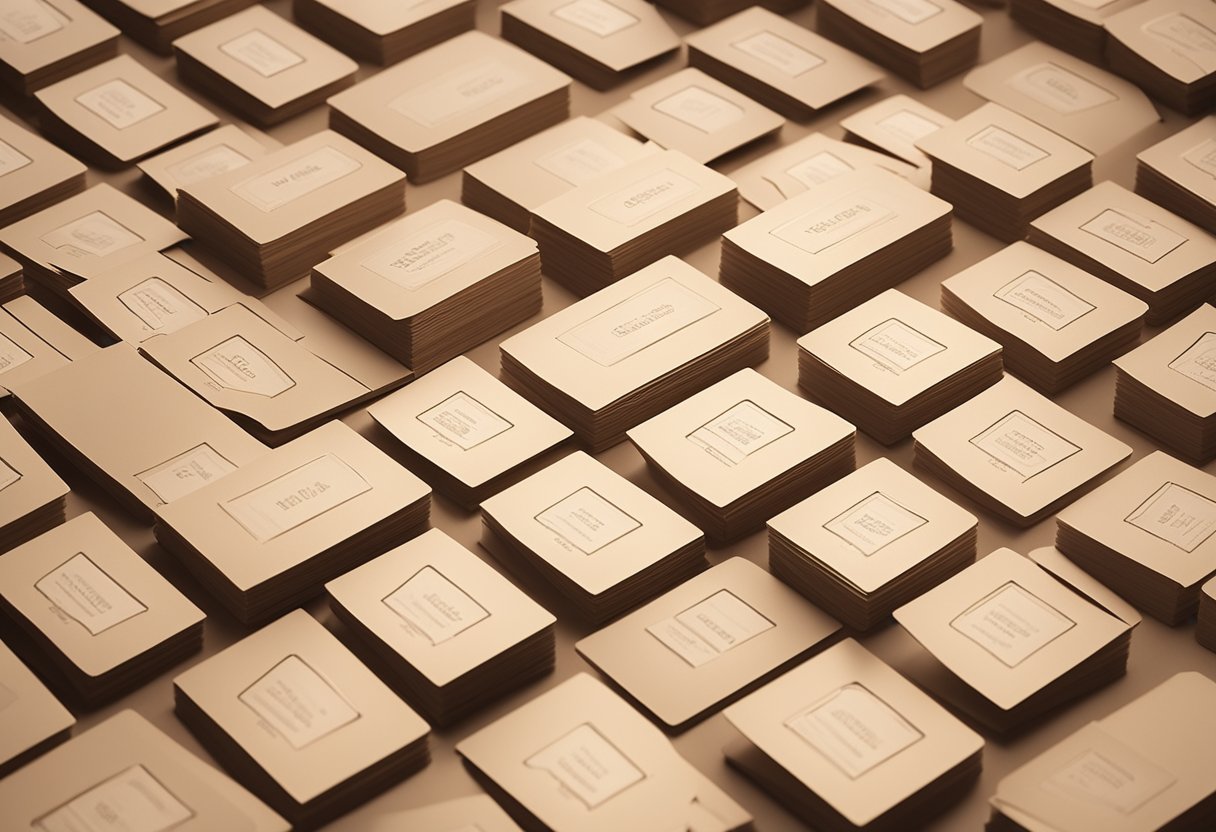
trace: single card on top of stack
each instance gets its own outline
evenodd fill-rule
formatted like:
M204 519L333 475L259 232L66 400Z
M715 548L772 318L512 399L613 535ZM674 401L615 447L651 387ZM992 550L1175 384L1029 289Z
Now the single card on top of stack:
M1004 368L1044 394L1052 395L1089 376L1138 344L1148 304L1071 264L1025 242L1016 242L941 283L941 303L943 311L1002 344Z
M915 463L1011 524L1022 527L1031 526L1062 508L1090 487L1096 479L1130 455L1131 448L1098 429L1013 378L1006 377L977 396L915 432Z
M420 480L342 422L331 422L156 511L156 539L186 566L235 618L245 624L264 622L319 594L324 583L428 528L430 489Z
M277 124L322 104L328 97L354 84L357 64L342 53L263 6L257 5L199 29L173 42L179 78L228 109L262 127Z
M816 604L856 630L866 631L887 623L892 611L975 561L978 520L972 515L887 459L882 457L819 491L768 521L769 570Z
M178 191L177 222L183 230L203 242L257 284L270 290L305 275L335 247L403 213L405 206L405 174L345 137L326 129L261 157L240 168L190 185Z
M409 173L411 182L427 182L507 147L547 127L565 120L569 114L571 78L513 45L480 31L472 31L435 46L371 77L329 99L329 125Z
M457 743L456 750L477 780L524 828L562 832L619 832L626 829L699 829L735 832L752 828L752 819L743 808L681 756L669 740L621 697L586 673L579 673Z
M0 419L0 495L3 499L0 503L0 553L5 552L47 531L64 522L68 487L51 468L14 428L8 419Z
M1125 674L1132 631L1140 618L1116 598L1108 603L1109 590L1076 568L1057 576L1054 559L1063 559L1050 548L1032 560L1008 549L999 549L894 612L895 618L924 649L907 671L911 678L990 730L1006 736L1023 731L1050 712L1117 679Z
M929 158L915 146L917 141L953 123L953 119L906 95L895 95L857 111L841 121L845 140L888 154L923 169L927 177L931 164Z
M539 313L542 306L541 261L535 241L458 203L442 199L373 232L313 268L308 299L420 375Z
M733 557L696 576L612 624L575 643L578 654L625 692L643 711L671 732L680 732L770 680L811 653L839 630L839 624L761 568L743 558Z
M1160 451L1155 451L1059 514L1056 546L1081 567L1149 615L1174 627L1195 615L1202 584L1216 573L1216 478Z
M14 384L43 375L93 353L100 348L47 310L33 298L24 295L15 298L0 306L0 410L7 410L12 404L7 384Z
M704 568L705 541L702 532L652 496L580 450L482 502L482 546L530 585L547 588L552 598L573 612L581 622L599 626L695 575Z
M260 796L298 828L316 828L363 803L429 764L429 726L322 625L302 610L296 610L190 668L173 680L175 713L207 749L235 778L252 784Z
M1216 58L1213 54L1212 40L1216 27L1216 8L1203 0L1148 0L1126 8L1107 18L1104 25L1108 34L1105 56L1111 70L1128 79L1165 105L1190 116L1200 115L1210 110L1216 101Z
M719 278L723 285L769 312L775 319L802 335L907 279L952 250L951 205L886 170L866 169L843 174L794 197L724 233Z
M366 832L397 832L407 828L413 832L524 832L493 799L483 792L407 810L385 813L367 821Z
M1026 240L1145 301L1150 306L1145 322L1153 327L1171 322L1211 297L1216 275L1216 239L1210 233L1108 179L1033 221Z
M1002 345L892 288L799 338L799 387L815 400L850 420L865 432L887 446L903 440L916 429L966 401L1002 378Z
M580 296L587 296L648 266L668 254L682 255L714 240L737 223L738 193L733 181L674 149L648 154L614 170L588 180L540 205L533 214L530 233L539 243L545 274Z
M385 671L381 678L402 693L432 725L453 725L516 690L551 673L555 665L554 616L481 559L441 531L433 529L326 584L331 610L356 635L371 667Z
M832 413L795 395L749 368L740 371L631 429L627 435L647 462L650 472L675 498L686 514L704 530L710 543L720 545L758 531L770 517L853 470L855 427Z
M1216 116L1209 116L1138 153L1134 192L1216 234Z
M368 414L400 443L399 449L407 462L440 492L469 511L476 510L483 500L522 478L542 457L572 437L571 430L462 355L368 408Z
M68 77L115 56L117 52L119 31L90 9L75 0L0 0L0 77L0 81L18 93L29 95L42 87Z
M201 136L137 163L138 169L171 199L176 202L178 189L247 165L254 159L281 148L282 144L272 137L253 128L226 124Z
M428 0L407 4L386 3L381 0L293 0L292 13L296 22L357 59L382 66L388 66L475 27L476 0Z
M918 688L853 639L847 639L773 681L725 711L726 718L742 736L725 747L727 763L756 782L798 818L825 832L925 828L932 818L959 801L978 780L982 763L983 739Z
M67 153L6 117L0 115L0 186L3 192L0 196L0 227L11 224L84 190L87 167Z
M918 140L916 146L932 160L932 193L951 203L958 217L1002 241L1011 242L1025 238L1031 220L1091 187L1093 154L1020 115L997 104L987 103L959 120Z
M708 28L690 34L686 39L690 64L789 118L807 120L825 107L881 80L885 75L877 66L821 36L763 7L752 7Z
M190 32L254 4L255 0L88 0L91 5L122 29L124 33L147 48L161 55L170 55L172 42Z
M624 81L638 70L679 49L681 40L654 7L643 0L513 0L500 7L502 37L598 90L606 90Z
M0 709L0 779L7 776L54 747L67 740L76 719L34 673L18 657L5 643L0 642L0 678L4 678L3 705Z
M623 440L627 430L734 372L763 362L768 355L769 319L764 313L676 257L668 257L554 314L500 344L502 380L572 428L581 442L596 452Z
M1017 23L1042 41L1096 65L1103 65L1108 37L1104 21L1116 13L1143 0L1010 0L1009 15Z
M203 648L203 613L91 512L85 512L0 557L0 609L22 635L13 644L48 681L59 683L68 702L92 710L142 686Z

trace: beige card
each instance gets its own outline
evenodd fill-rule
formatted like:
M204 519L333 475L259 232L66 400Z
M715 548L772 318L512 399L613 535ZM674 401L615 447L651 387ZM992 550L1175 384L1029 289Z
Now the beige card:
M1216 204L1216 115L1200 119L1187 128L1178 131L1162 141L1140 152L1136 157L1139 163L1149 167L1209 204Z
M368 832L399 832L406 829L416 832L523 832L511 818L492 798L482 793L459 798L414 809L389 813L369 821Z
M0 419L0 497L0 529L19 522L28 514L66 496L69 492L69 488L54 471L23 438L7 419Z
M8 65L17 75L28 76L60 62L68 62L79 53L99 47L107 41L115 41L109 55L116 54L119 30L84 5L72 0L0 0L0 62Z
M1187 316L1137 348L1113 361L1117 367L1153 391L1203 419L1216 413L1216 370L1210 357L1216 346L1216 309L1210 304L1204 304Z
M654 7L643 0L513 0L501 6L502 17L512 17L558 41L563 45L616 72L620 72L679 49L681 40Z
M88 168L56 145L31 132L8 118L0 115L0 210L4 210L41 194L85 173ZM5 18L0 4L0 31L4 30ZM42 4L44 0L20 0L20 2ZM0 38L0 49L10 41Z
M272 137L253 128L226 124L197 138L139 162L137 167L172 199L176 199L178 189L247 165L254 159L281 148L282 144Z
M174 679L174 689L187 696L297 803L306 803L429 734L429 726L344 646L335 636L303 610L295 610L198 664Z
M315 0L358 25L379 36L390 35L469 1L465 0L414 0L404 3L387 3L382 0Z
M980 28L983 20L980 15L955 0L824 0L831 6L879 35L913 52L924 53L966 33Z
M971 71L964 78L965 86L977 94L1023 115L1096 154L1108 152L1160 120L1158 113L1147 97L1133 84L1042 42L1035 41Z
M0 693L0 770L4 770L9 763L59 734L67 732L76 722L75 718L33 672L4 643L0 642Z
M1132 627L1138 626L1142 620L1141 614L1130 604L1068 558L1064 553L1052 546L1031 550L1027 557L1075 591Z
M25 380L41 376L97 351L98 347L61 320L28 295L22 295L0 306L0 402L8 396L7 384L18 384Z
M576 652L667 726L676 729L732 700L767 675L797 659L834 634L841 625L767 571L743 558L733 557L688 580L644 606L576 643Z
M856 641L849 638L814 657L724 711L727 720L755 746L859 829L906 800L912 798L930 783L984 748L983 739L922 691Z
M1204 0L1149 0L1123 10L1103 22L1109 37L1117 40L1158 71L1183 84L1205 84L1216 71L1216 7Z
M866 143L917 166L926 168L930 166L930 159L916 147L916 142L936 131L951 124L953 120L915 99L902 94L892 96L856 112L839 122L847 133Z

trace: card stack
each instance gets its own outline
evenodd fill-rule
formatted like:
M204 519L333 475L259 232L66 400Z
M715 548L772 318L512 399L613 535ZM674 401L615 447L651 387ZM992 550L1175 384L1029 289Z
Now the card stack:
M84 190L87 167L53 144L28 131L10 119L0 116L0 176L5 184L0 198L0 227L11 224Z
M5 552L47 531L64 522L68 487L6 419L0 419L0 493L3 497L0 507L0 553Z
M1143 0L1109 0L1103 3L1092 0L1009 0L1009 15L1018 24L1032 33L1036 38L1098 66L1105 63L1108 35L1104 22L1114 14Z
M11 696L6 706L0 713L0 779L6 777L55 746L67 740L76 719L34 673L18 657L7 645L0 641L0 673Z
M89 0L89 4L116 24L123 32L149 49L163 55L170 55L173 42L182 36L254 4L255 0Z
M178 189L247 165L254 159L281 148L282 144L272 137L251 127L239 127L233 124L227 124L140 162L136 167L175 204Z
M737 223L738 190L730 179L694 161L682 153L670 150L651 154L590 180L539 206L534 213L530 233L539 243L545 274L580 296L587 296L649 265L669 254L681 255L715 239Z
M253 161L240 168L180 189L176 217L181 228L206 244L258 285L271 290L306 274L335 247L403 213L405 206L405 174L341 135L325 130Z
M1105 56L1111 70L1133 82L1151 96L1168 106L1189 116L1201 115L1210 110L1216 101L1216 63L1212 59L1210 38L1216 27L1216 8L1203 0L1147 0L1118 11L1107 18L1104 24L1108 34Z
M4 254L0 252L0 302L6 302L15 298L22 294L24 289L24 278L21 264Z
M8 387L53 371L96 352L99 348L90 340L47 310L32 297L20 296L0 305L0 410L8 410L12 404Z
M431 0L427 2L406 4L385 3L380 0L293 0L292 13L296 22L359 60L383 66L388 66L473 28L475 23L476 0Z
M1199 644L1216 653L1216 577L1204 583L1201 587L1197 611L1197 623L1195 635Z
M1139 153L1137 157L1135 192L1216 235L1216 116L1208 116Z
M460 204L441 199L372 233L313 268L309 300L421 375L540 312L542 307L541 262L535 241Z
M623 440L627 430L740 369L758 364L767 358L770 321L762 312L679 259L669 256L529 327L500 344L502 380L572 428L580 441L595 453Z
M657 0L656 5L668 9L700 27L707 26L754 5L758 5L778 13L787 13L807 5L808 0L763 0L758 4L750 0Z
M840 124L844 131L844 140L888 154L923 169L927 176L931 165L929 158L916 147L916 142L934 132L951 124L953 120L918 100L905 95L893 95L877 103L861 109L841 120Z
M357 637L356 649L365 648L370 666L386 671L380 676L393 686L434 726L450 726L508 694L552 672L555 665L554 617L493 568L438 529L433 529L326 584L332 611Z
M482 545L498 560L538 588L543 587L582 622L598 626L697 574L704 568L705 540L703 534L671 509L582 451L573 453L482 503Z
M17 1L5 4L3 21L0 25L0 83L21 94L30 95L38 89L82 71L117 55L119 31L77 0L56 0L55 4Z
M627 435L644 458L652 474L674 497L685 514L704 530L710 543L720 545L760 530L767 519L853 470L855 427L844 420L790 392L749 368L738 372L630 430Z
M978 519L884 457L879 458L821 490L768 521L769 570L826 611L857 631L869 631L889 621L891 612L975 562Z

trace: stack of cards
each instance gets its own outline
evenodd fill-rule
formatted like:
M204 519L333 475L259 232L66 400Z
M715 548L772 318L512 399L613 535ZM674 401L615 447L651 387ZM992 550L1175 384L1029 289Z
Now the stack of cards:
M1216 577L1204 583L1201 587L1197 611L1197 624L1195 633L1198 643L1208 649L1216 652Z
M244 466L229 475L157 510L155 532L158 541L187 567L233 616L246 625L265 621L320 593L324 583L428 528L430 488L345 424L336 420Z
M789 118L808 120L825 107L881 80L885 74L874 65L811 31L764 8L751 7L709 28L690 34L687 39L689 64L743 92L751 98Z
M681 40L653 6L640 0L513 0L500 7L502 37L566 72L595 89L606 90L621 82L635 70L679 49Z
M670 150L647 155L583 183L540 205L533 214L530 233L539 243L545 274L580 296L587 296L670 254L681 255L715 239L737 223L738 192L732 180L694 161L682 153Z
M1208 116L1137 154L1135 192L1211 232L1216 234L1216 116Z
M298 23L359 60L383 66L391 65L474 27L476 6L475 0L430 0L426 2L401 4L385 3L380 0L294 0L292 7L293 17Z
M666 737L620 697L586 673L579 673L459 742L455 748L480 784L525 828L567 832L593 832L634 829L711 829L717 832L737 832L751 828L752 820L746 811L684 759Z
M1196 464L1203 464L1216 457L1216 368L1212 358L1216 345L1216 308L1205 303L1193 313L1131 352L1116 359L1115 416L1147 434L1157 442Z
M239 115L261 126L276 124L306 111L322 103L330 96L354 83L357 64L345 55L276 14L259 5L192 32L173 43L178 73L183 80Z
M705 539L701 532L658 500L583 452L576 452L485 501L482 506L483 547L521 577L534 585L546 584L554 598L571 610L582 622L598 626L696 574L704 568Z
M54 5L44 0L3 0L0 7L0 81L16 92L29 95L40 88L70 76L115 56L117 51L119 31L85 6L75 0L56 0Z
M215 115L130 56L124 54L39 90L34 96L39 103L40 129L63 147L104 167L121 168L166 147L217 125Z
M1157 450L1059 514L1056 546L1076 563L1145 612L1173 627L1193 617L1199 604L1200 586L1216 573L1216 478Z
M1132 630L1141 620L1136 612L1052 548L1036 550L1029 559L1009 549L998 549L935 588L895 611L894 617L925 650L908 672L914 681L943 698L983 726L1003 736L1022 731L1044 715L1125 675Z
M420 375L539 313L542 307L541 262L535 241L460 204L441 199L370 234L313 268L308 299Z
M573 436L569 429L462 355L368 408L368 414L400 443L400 449L411 469L419 472L435 489L467 510L475 511L483 500L519 480L536 460Z
M819 10L818 27L822 34L884 66L900 77L926 89L975 65L978 60L982 17L955 0L874 0L826 0Z
M1129 294L1055 256L1024 242L1016 242L941 283L941 304L943 311L1002 344L1004 368L1046 395L1053 395L1095 372L1138 344L1148 305Z
M1169 322L1211 297L1216 279L1216 239L1199 227L1111 181L1106 180L1032 222L1026 241L1062 258L1137 297L1150 305L1145 323L1155 326Z
M315 828L363 803L429 763L428 725L327 630L304 611L298 609L196 665L174 679L175 712L213 756L236 777L250 786L297 828Z
M341 135L325 130L254 160L241 168L192 184L178 191L177 222L183 230L202 241L258 285L270 290L305 275L335 247L403 213L405 206L405 174Z
M915 432L915 463L1013 525L1028 527L1051 515L1080 495L1093 481L1131 454L1132 449L1009 376L970 400Z
M29 646L27 659L47 679L64 683L68 701L91 710L147 683L202 648L204 614L92 513L84 513L0 557L0 610L22 634L21 646Z
M1024 239L1031 220L1091 187L1093 154L999 104L987 103L956 122L921 138L916 144L932 161L932 193L951 203L960 218L1006 243Z
M86 166L51 143L28 131L6 117L0 116L0 181L3 185L3 191L0 195L0 228L38 212L66 198L84 190Z
M892 611L975 562L978 519L882 456L855 472L820 491L768 521L769 570L854 630L867 631L887 622Z
M891 445L908 437L914 430L968 400L1002 378L1002 345L892 288L798 339L799 357L799 386L812 398L840 414L881 443Z
M412 182L427 182L500 150L569 117L571 78L511 44L477 30L457 36L371 77L330 99L330 125L408 173Z
M5 552L65 522L66 496L70 489L6 419L0 419L0 495L3 499L0 503L0 553Z
M1107 33L1106 58L1112 70L1135 83L1150 95L1170 107L1191 116L1200 115L1210 110L1216 101L1216 61L1212 54L1212 36L1216 28L1216 8L1203 0L1147 0L1119 11L1104 20Z
M5 680L5 705L0 711L0 779L4 778L52 748L67 740L76 719L26 665L4 643L0 641L0 676Z
M4 254L0 252L0 302L6 302L17 297L24 292L24 282L21 264Z
M167 195L171 201L176 202L178 189L247 165L254 159L281 148L282 144L272 137L253 128L226 124L199 137L152 157L142 160L137 166L141 172Z
M90 4L122 29L124 33L149 49L163 55L170 54L173 41L197 29L254 4L255 0L89 0Z
M934 132L953 123L953 119L906 95L895 95L855 112L841 121L845 140L888 154L925 170L926 176L931 165L929 158L916 147L916 142Z
M1017 23L1042 41L1099 66L1104 64L1108 36L1104 21L1114 14L1143 0L1048 0L1010 0L1009 15Z
M12 403L7 385L16 384L43 375L96 352L99 348L91 341L48 311L30 296L19 296L0 306L0 410L8 410Z
M807 0L763 0L758 4L750 0L657 0L656 5L670 10L699 26L707 26L757 4L778 13L787 13L807 5Z
M958 802L980 777L984 739L854 640L848 639L801 665L725 711L726 718L743 736L725 748L727 762L760 785L799 819L824 832L926 828L931 818Z
M865 169L844 174L784 202L723 234L719 279L723 285L769 312L775 319L801 335L905 280L952 251L951 205L885 170Z
M558 312L501 343L501 379L573 429L579 440L595 452L624 440L626 431L739 369L757 365L767 358L770 322L764 313L676 257L668 257Z
M437 528L326 584L333 613L354 633L369 655L369 664L387 671L383 677L406 697L432 725L445 726L453 724L519 688L552 672L555 662L554 617L494 569Z
M1176 675L1100 720L1091 722L1000 780L991 799L992 815L985 828L991 832L1054 832L1058 830L1155 830L1159 829L1198 830L1212 828L1216 821L1216 734L1210 721L1194 717L1216 708L1216 684L1202 673L1188 672Z
M645 459L654 477L672 493L686 515L705 531L709 542L720 545L760 530L768 518L854 470L854 426L790 392L750 369L744 369L630 430L627 435Z
M609 626L577 642L576 650L586 661L611 680L651 718L662 723L669 731L680 732L768 681L807 656L838 630L840 625L765 571L744 558L732 557L693 578Z

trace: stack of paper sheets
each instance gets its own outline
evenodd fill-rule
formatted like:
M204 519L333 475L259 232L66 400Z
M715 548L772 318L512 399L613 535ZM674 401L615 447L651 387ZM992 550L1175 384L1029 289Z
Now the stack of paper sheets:
M234 776L247 783L296 828L316 828L363 803L426 766L430 758L428 744L429 726L327 630L303 610L296 610L189 669L174 679L175 713L209 751Z
M1211 39L1216 27L1216 8L1204 0L1147 0L1109 15L1104 24L1107 31L1106 58L1112 71L1132 81L1155 99L1189 116L1200 115L1210 110L1216 101L1216 58L1213 54Z
M749 368L738 372L630 430L627 435L647 462L652 475L673 494L685 514L704 530L710 543L720 545L760 530L767 519L853 470L855 427L844 420L790 392Z
M477 0L429 0L419 3L386 3L381 0L293 0L292 15L298 23L359 60L383 66L391 65L474 27Z
M0 73L0 81L17 93L29 95L42 87L73 75L116 55L119 31L77 0L58 0L53 4L40 0L4 0L0 5Z
M47 531L64 522L68 487L51 468L14 428L8 419L0 419L0 495L3 499L0 503L0 553L5 552Z
M405 174L341 135L325 130L254 160L245 166L179 189L177 220L180 228L206 244L258 285L270 290L305 275L335 247L401 214L405 208Z
M978 519L882 456L855 472L820 491L768 521L769 570L854 630L867 631L888 622L891 612L975 562Z
M774 318L801 335L905 280L952 251L951 205L895 175L879 169L863 169L841 175L784 202L724 234L719 278L723 285L769 312Z
M4 643L0 641L0 674L9 693L8 702L0 712L0 779L6 777L52 748L67 740L76 719L32 671Z
M172 42L190 32L254 4L255 0L89 0L90 5L103 14L122 29L124 33L149 49L163 55L170 55Z
M345 424L336 420L244 466L229 475L158 510L154 529L158 542L183 563L235 618L245 624L264 622L319 594L326 582L428 528L430 488Z
M3 192L0 196L0 227L11 224L84 190L86 167L67 153L4 116L0 116L0 175L4 184Z
M656 5L668 9L699 26L707 26L738 12L757 4L752 0L657 0ZM809 0L763 0L759 5L779 13L791 12L806 5Z
M22 295L0 305L0 411L9 411L13 403L7 386L43 375L96 352L99 348L91 341L48 311L33 298Z
M1135 192L1211 232L1216 234L1216 116L1208 116L1137 154Z
M408 173L412 183L429 181L507 147L569 117L571 78L509 43L477 30L457 36L377 74L330 99L330 125Z
M420 375L539 313L542 306L541 261L535 241L461 204L440 200L368 235L313 268L308 299Z
M553 672L555 661L554 616L490 566L440 530L433 529L326 584L332 612L356 635L370 666L384 671L381 677L401 692L432 725L445 726L456 723L509 693Z
M929 158L916 147L916 142L934 132L953 123L952 119L916 99L903 95L893 95L877 103L861 109L840 121L845 140L888 154L923 169L927 177L931 164Z
M658 500L583 452L576 452L485 501L482 506L483 547L530 585L541 589L585 623L598 626L690 578L704 568L705 539L700 531Z
M176 204L178 189L249 164L254 159L281 148L282 144L272 137L253 128L226 124L203 135L140 162L136 167L157 186Z
M1046 43L1077 56L1095 65L1104 65L1108 37L1104 21L1112 15L1143 0L1033 0L1010 0L1009 13L1011 19Z
M1197 612L1197 624L1195 633L1198 643L1208 649L1216 652L1216 578L1211 578L1201 586Z
M740 369L759 364L768 356L769 320L765 314L678 258L669 256L518 333L500 344L502 380L572 428L580 441L596 453L624 439L627 430Z
M925 828L932 818L958 802L980 777L984 739L857 642L849 638L798 667L726 710L726 718L743 736L725 748L727 762L753 780L801 820L824 832L856 832L860 830L901 830Z
M1138 344L1148 304L1057 257L1024 242L1016 242L941 283L941 309L1002 345L1004 368L1046 395L1053 395L1092 374Z
M21 264L4 254L0 252L0 302L6 302L17 297L22 294L25 288Z
M0 609L21 634L13 643L45 678L63 685L65 698L74 705L93 710L145 684L202 649L204 614L91 512L86 512L0 557Z

